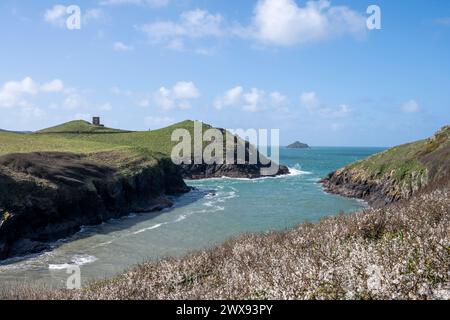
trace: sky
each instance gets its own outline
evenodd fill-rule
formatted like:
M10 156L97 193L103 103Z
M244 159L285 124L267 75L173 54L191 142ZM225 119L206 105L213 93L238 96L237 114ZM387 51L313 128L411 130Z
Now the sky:
M187 119L198 120L226 129L280 129L281 144L287 144L297 140L316 146L392 146L430 136L442 126L450 123L450 2L439 0L333 0L329 1L271 0L117 0L66 1L2 0L0 4L0 128L12 130L36 130L71 120L100 116L106 126L135 130L155 129ZM377 5L381 13L381 29L367 28L368 10L369 5ZM81 10L79 28L68 28L67 21L76 27L76 11L71 11L74 5Z

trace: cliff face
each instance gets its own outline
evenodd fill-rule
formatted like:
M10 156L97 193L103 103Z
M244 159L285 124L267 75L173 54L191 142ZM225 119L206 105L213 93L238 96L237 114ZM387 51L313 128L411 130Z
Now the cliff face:
M428 139L396 147L353 164L329 174L322 182L324 189L328 192L350 197L360 198L366 200L373 206L379 206L403 199L407 199L431 183L446 178L450 170L450 127L446 126L439 131L435 135Z
M222 178L220 177L239 178L245 178L252 179L264 177L271 177L281 175L286 175L290 173L288 167L273 162L260 152L256 147L248 141L244 140L238 136L234 136L234 143L228 146L224 140L223 145L223 159L216 164L208 164L204 162L200 164L195 164L194 157L191 157L191 164L184 164L180 165L181 171L184 178L189 179ZM229 153L233 155L233 160L228 163L226 158ZM228 134L225 129L219 129L224 137ZM204 125L205 129L213 128L208 125Z
M264 170L270 167L271 161L258 151L259 150L247 141L244 141L236 137L234 149L234 161L228 165L226 161L226 148L224 145L223 156L224 154L223 163L215 164L207 164L203 162L202 164L194 164L194 158L191 159L192 164L184 164L180 165L181 171L184 178L189 179L222 178L220 177L239 178L245 178L252 179L270 176L284 175L289 174L289 168L275 163L273 171L267 172L264 175ZM243 153L244 157L240 158L238 154L238 144L243 144L245 149ZM256 163L250 162L250 158L257 159Z
M330 174L322 181L325 191L336 194L342 195L347 197L363 199L373 206L377 207L403 199L409 198L427 184L428 180L428 176L427 171L413 171L406 177L404 177L400 180L396 177L394 172L380 176L359 168L353 168L351 169L342 169Z
M102 157L109 158L116 156L109 154L101 154L85 156L68 153L41 153L11 154L0 157L0 259L37 252L46 249L51 242L79 231L82 225L93 225L134 212L148 212L162 209L172 205L165 195L185 192L189 190L185 184L178 169L167 159L161 159L154 162L144 158L123 159L122 167L105 164L99 164Z
M181 165L181 170L184 178L193 180L197 179L214 178L228 177L233 178L244 178L253 179L263 177L261 174L261 170L263 166L256 164L252 165L248 164L243 165L233 164L228 165L226 164L211 164L213 165L205 164L193 164L191 165ZM269 176L282 175L289 174L289 169L285 166L280 165L277 173Z

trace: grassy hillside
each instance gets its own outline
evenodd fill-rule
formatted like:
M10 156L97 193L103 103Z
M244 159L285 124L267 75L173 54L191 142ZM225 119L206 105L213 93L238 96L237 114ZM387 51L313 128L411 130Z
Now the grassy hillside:
M66 123L53 127L41 130L34 134L24 136L10 133L0 132L0 154L15 152L49 151L88 152L102 151L126 147L131 147L146 152L159 153L163 155L170 156L172 149L178 142L172 142L171 139L172 132L177 129L185 129L189 131L192 137L194 136L194 121L188 120L161 129L150 131L138 131L134 132L95 126L85 121L79 120ZM210 125L203 124L203 131L212 128Z
M87 154L91 154L118 151L124 154L144 155L157 158L170 156L173 146L179 142L171 142L172 132L176 129L187 129L193 137L194 127L194 121L187 120L162 129L151 131L134 132L95 126L85 121L79 120L66 123L53 127L41 130L36 133L26 135L8 132L0 132L0 154L51 151L69 152ZM97 157L91 156L97 160L102 160L101 162L109 161L107 156ZM211 128L209 125L203 125L204 130Z
M127 132L112 134L107 134L101 135L91 134L88 132L77 134L67 133L69 134L62 134L59 136L69 139L80 140L98 143L106 143L117 146L131 146L156 152L169 156L170 156L172 149L178 142L172 142L171 139L172 132L177 129L185 129L189 131L193 138L194 130L194 121L187 120L161 129L151 131ZM211 126L203 124L203 130L211 129Z
M79 120L66 123L53 127L41 130L36 133L26 135L9 132L0 132L0 154L33 152L44 151L59 151L79 153L85 153L100 152L121 149L129 149L138 150L145 153L160 153L166 155L170 155L171 149L176 143L171 141L171 135L174 129L183 128L189 130L193 135L194 125L194 121L186 121L158 130L152 131L134 132L95 126L85 121ZM205 129L211 127L204 125Z
M331 174L322 181L327 191L338 194L365 199L370 203L379 205L398 200L408 198L431 182L438 180L447 175L450 170L450 126L445 126L430 138L396 147L349 165Z
M94 126L84 121L73 121L51 128L42 130L37 133L29 134L21 134L9 132L0 132L0 155L12 153L49 152L70 152L80 154L88 154L90 159L98 163L107 164L128 170L137 159L146 159L153 162L163 156L149 148L143 148L137 143L129 143L130 139L122 140L121 138L111 139L116 135L122 135L127 134L127 131ZM104 139L93 139L94 136L102 136Z
M415 175L412 173L421 174L426 173L432 166L447 167L450 169L450 126L445 126L431 138L399 146L393 148L368 158L355 163L347 167L349 169L362 169L375 176L393 175L397 180L410 179ZM434 164L430 163L432 158Z
M68 139L62 136L54 135L26 134L28 135L5 132L0 132L0 154L15 153L21 153L41 151L59 151L79 153L86 153L116 149L120 147L103 142L89 141L73 139Z

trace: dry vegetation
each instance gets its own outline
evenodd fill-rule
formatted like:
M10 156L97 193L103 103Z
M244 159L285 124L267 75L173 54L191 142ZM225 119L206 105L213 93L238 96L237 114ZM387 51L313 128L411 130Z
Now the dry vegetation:
M447 186L430 188L408 201L376 209L368 209L358 213L327 218L315 224L305 223L289 231L258 235L247 235L230 241L216 248L191 254L181 259L167 259L154 263L143 264L113 279L94 283L80 291L51 291L31 289L23 286L15 286L13 290L0 290L0 298L105 299L321 299L450 299L450 190Z

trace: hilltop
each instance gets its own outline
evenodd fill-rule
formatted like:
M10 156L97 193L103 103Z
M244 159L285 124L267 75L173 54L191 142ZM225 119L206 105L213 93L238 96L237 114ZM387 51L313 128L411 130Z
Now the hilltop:
M345 196L361 198L374 205L380 205L408 198L431 183L440 179L450 173L450 126L445 126L437 132L430 138L398 146L349 165L330 174L322 182L328 192L340 194Z
M86 121L82 120L76 120L65 123L51 127L37 131L36 133L44 134L45 133L72 133L76 134L85 133L91 134L96 133L118 133L129 132L124 130L109 128L107 127L94 125Z

